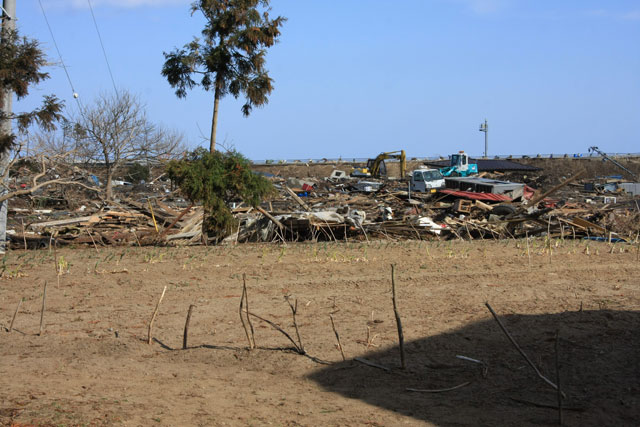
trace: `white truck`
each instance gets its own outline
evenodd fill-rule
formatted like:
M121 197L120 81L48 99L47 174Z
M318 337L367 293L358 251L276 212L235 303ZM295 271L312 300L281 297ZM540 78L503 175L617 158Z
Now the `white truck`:
M445 187L445 181L444 177L440 171L436 169L425 168L421 168L413 171L411 175L411 191L416 192L429 192L434 193L437 189Z

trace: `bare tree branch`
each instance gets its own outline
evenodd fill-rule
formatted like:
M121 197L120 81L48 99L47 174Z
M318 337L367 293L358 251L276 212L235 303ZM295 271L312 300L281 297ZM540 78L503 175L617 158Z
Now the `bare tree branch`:
M182 142L182 135L176 132L171 132L150 122L146 116L145 107L137 97L126 91L120 91L116 95L106 94L100 95L96 100L93 106L85 110L80 116L75 119L74 134L78 146L90 161L104 164L106 171L105 187L107 200L112 197L112 186L111 182L118 168L126 161L143 161L168 159L179 155L184 149Z

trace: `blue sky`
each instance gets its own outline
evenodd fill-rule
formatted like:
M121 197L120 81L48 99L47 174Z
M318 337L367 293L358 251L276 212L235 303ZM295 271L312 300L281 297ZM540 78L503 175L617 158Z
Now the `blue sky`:
M409 157L445 155L461 150L480 155L484 149L484 136L477 127L486 117L489 122L489 154L577 153L597 144L605 152L640 152L640 2L636 0L406 0L395 2L379 0L320 1L272 0L273 13L287 17L279 43L268 52L267 66L276 84L268 105L244 119L240 111L242 101L226 97L221 103L218 137L253 159L286 159L371 157L382 151L405 149ZM188 0L91 0L116 84L137 94L147 105L150 119L183 132L192 147L208 144L201 137L209 134L214 96L199 89L192 90L186 99L178 99L160 73L164 59L161 53L183 45L201 32L202 20L190 14ZM114 91L86 0L41 0L76 91L86 105L100 92ZM39 39L52 62L60 62L37 0L18 2L18 26L22 34ZM25 109L39 101L39 95L54 93L70 107L76 106L64 70L59 65L48 68L52 78L32 91L32 96L15 107Z

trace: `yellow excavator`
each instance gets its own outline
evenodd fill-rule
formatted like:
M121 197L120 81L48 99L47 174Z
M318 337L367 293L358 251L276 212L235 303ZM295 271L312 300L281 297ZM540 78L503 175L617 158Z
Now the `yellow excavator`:
M366 177L381 178L387 176L387 170L385 160L390 159L398 159L400 164L400 177L401 179L405 178L406 172L406 154L404 150L398 150L400 151L385 152L381 153L375 158L367 160L367 164L365 168L356 168L352 171L351 176L360 177Z

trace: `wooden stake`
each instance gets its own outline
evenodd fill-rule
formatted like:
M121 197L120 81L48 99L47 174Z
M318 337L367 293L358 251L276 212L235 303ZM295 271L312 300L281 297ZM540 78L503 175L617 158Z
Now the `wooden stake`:
M556 377L557 389L558 411L558 421L560 426L564 425L563 424L562 398L560 378L559 357L559 330L556 330L555 343L555 359Z
M158 312L160 304L165 294L167 287L168 286L164 286L164 288L153 313L148 327L148 339L147 341L149 345L152 343L152 330L153 324Z
M247 322L249 325L249 327L251 335L252 348L256 347L254 330L252 322L250 316L246 313ZM245 307L248 314L249 309L248 296L248 292L246 289L246 279L244 273L243 276L243 281L245 288Z
M20 299L17 305L15 310L9 327L7 331L10 332L11 332L17 315L21 305L22 301L22 299Z
M550 229L551 223L551 218L549 215L548 222L547 239L548 243L549 257L549 264L553 263L552 262L552 246Z
M94 239L92 235L89 230L88 228L87 231L87 232L92 241L94 247L97 253L99 253L99 251Z
M57 241L58 240L54 241L54 262L57 279L57 288L59 288L60 276L58 261L57 256Z
M397 326L398 332L399 344L401 363L401 370L406 368L405 358L404 343L404 338L401 319L397 306L396 294L395 285L395 265L391 263L391 265L392 296L393 308Z
M43 293L42 305L41 312L40 327L38 335L42 336L44 329L44 316L46 305L46 298L47 282L45 281Z
M485 304L499 325L502 330L508 338L513 345L536 373L538 376L540 378L554 389L558 390L558 386L551 381L543 375L526 354L516 342L515 340L502 323L495 312L487 301Z
M136 232L135 233L135 229L133 232L134 236L136 239L138 246L141 247L141 244Z
M292 314L294 326L296 332L298 343L298 347L301 352L304 353L304 348L302 343L296 318L298 303L297 299L296 298L294 303L293 305L287 297L286 299L292 311Z
M54 243L54 254L56 270L57 288L58 289L59 289L60 281L60 277L62 273L62 268L58 261L57 254L57 240L55 240Z
M246 337L248 341L249 347L250 350L254 348L254 343L251 338L249 331L247 327L247 320L249 322L248 307L243 311L243 305L245 304L247 291L246 288L246 275L247 274L243 273L243 286L240 304L239 307L239 314L242 325L245 332ZM246 321L245 316L242 312L246 310Z
M340 338L335 326L334 320L332 315L331 314L329 315L331 322L332 328L337 340L338 346L339 349L342 357L343 362L344 361L346 360Z
M528 231L526 231L526 246L527 250L528 262L529 268L531 268L531 258L530 253L529 242Z
M184 329L183 340L183 349L187 349L188 338L188 334L189 324L191 319L192 311L195 306L192 303L189 307L187 316Z
M27 244L25 232L24 221L25 220L21 219L22 225L22 230L24 246L25 252L28 249Z

